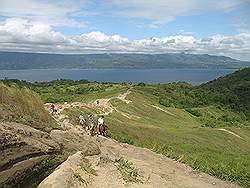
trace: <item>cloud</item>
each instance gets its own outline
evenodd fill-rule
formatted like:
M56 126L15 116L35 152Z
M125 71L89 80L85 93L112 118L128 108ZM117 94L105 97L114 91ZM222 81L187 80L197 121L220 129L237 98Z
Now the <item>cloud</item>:
M111 18L115 16L120 16L129 19L136 19L138 25L146 22L148 27L156 29L182 16L187 16L196 15L211 11L220 11L229 12L244 7L250 7L248 6L243 6L249 4L249 0L173 0L109 0L101 1L79 0L0 0L0 15L7 18L18 18L28 20L33 23L38 23L47 24L51 26L58 26L78 28L81 27L87 27L89 22L82 19L97 16L95 17L105 16ZM245 8L244 14L238 16L239 22L236 17L234 25L241 27L245 24L249 24L249 8Z
M22 19L9 19L0 24L0 51L14 51L37 52L60 53L106 53L174 53L178 52L201 53L205 53L217 55L224 55L236 58L250 60L250 33L241 33L236 35L230 36L217 35L202 39L192 36L192 34L186 35L181 34L173 36L169 36L161 38L155 37L137 40L133 40L117 35L110 36L98 31L72 36L67 36L55 31L48 25L37 23L32 23Z
M183 16L187 16L200 14L209 11L216 11L216 10L228 12L236 9L241 5L250 2L247 0L201 0L158 0L151 0L153 1L145 0L125 0L127 1L121 0L110 0L110 6L117 6L117 12L114 12L114 14L121 16L133 18L146 19L152 21L148 26L152 28L158 28L163 25L169 22L173 21L178 17Z
M44 1L38 0L0 0L0 15L9 18L17 17L22 19L26 19L34 23L40 23L47 24L53 26L81 27L85 27L87 23L77 21L74 16L83 11L85 5L89 1L85 0L66 0L62 1L58 0L42 0Z

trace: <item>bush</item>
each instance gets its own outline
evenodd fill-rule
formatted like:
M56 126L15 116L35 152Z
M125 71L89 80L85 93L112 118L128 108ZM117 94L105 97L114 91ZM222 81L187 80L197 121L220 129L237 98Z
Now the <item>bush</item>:
M197 117L201 117L202 115L203 114L196 109L192 108L186 108L185 110L191 114Z
M107 136L116 140L122 143L132 144L130 145L134 144L134 141L133 140L129 135L121 133L117 133L115 134L109 131Z
M140 83L138 83L137 86L144 87L146 86L146 84L142 82Z

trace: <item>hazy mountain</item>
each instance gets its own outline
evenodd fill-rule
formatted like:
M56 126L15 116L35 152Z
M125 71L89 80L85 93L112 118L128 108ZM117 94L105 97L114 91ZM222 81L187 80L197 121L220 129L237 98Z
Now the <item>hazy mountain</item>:
M250 62L242 61L223 56L215 56L204 54L200 55L196 54L176 53L158 54L74 54L76 55L61 54L30 53L13 52L0 52L0 70L21 69L38 69L61 68L129 68L237 68L248 67L250 66Z

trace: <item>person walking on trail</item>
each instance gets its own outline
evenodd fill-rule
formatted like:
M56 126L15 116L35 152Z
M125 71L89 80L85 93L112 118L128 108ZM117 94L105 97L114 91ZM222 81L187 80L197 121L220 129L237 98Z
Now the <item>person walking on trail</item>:
M93 135L94 123L93 115L91 113L88 117L88 128L90 135Z
M107 135L106 134L106 130L107 131L104 119L104 116L102 116L98 118L98 128L97 126L98 134L99 134L103 136Z

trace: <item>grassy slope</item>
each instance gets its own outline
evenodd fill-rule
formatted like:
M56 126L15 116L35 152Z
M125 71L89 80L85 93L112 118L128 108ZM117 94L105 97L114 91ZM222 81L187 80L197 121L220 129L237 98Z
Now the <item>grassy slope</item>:
M150 148L156 151L177 159L181 156L184 155L182 160L195 168L198 168L224 179L237 181L246 184L249 177L250 167L250 155L249 157L250 149L249 142L250 128L243 128L246 135L242 135L238 129L230 128L235 132L241 135L245 140L244 141L227 133L221 132L215 129L207 128L202 128L197 121L184 111L180 109L164 108L176 116L174 116L153 108L148 104L157 104L157 100L153 100L154 96L148 96L144 93L135 93L129 97L133 102L124 108L124 105L117 105L118 109L132 114L141 117L139 120L130 120L123 117L123 123L118 124L118 122L113 123L113 120L108 118L108 122L110 125L111 133L115 134L117 133L124 132L124 137L128 133L135 144L144 147ZM117 118L120 120L119 115Z
M203 127L199 119L182 109L167 107L158 104L158 98L143 89L137 88L127 98L134 102L127 104L118 99L112 99L110 103L118 109L118 112L114 112L106 117L106 121L109 127L109 136L118 140L139 146L149 148L172 158L179 159L183 162L188 164L194 168L201 170L226 180L233 181L249 187L250 157L249 155L250 151L249 139L250 131L249 127L238 128L230 127L230 130L240 135L243 139L240 139L228 133L220 131L218 129L207 127ZM68 110L67 114L77 122L80 111L84 111L85 114L92 113L102 113L95 109L82 109ZM166 113L151 106L155 105L171 113ZM130 118L124 116L122 113L128 115ZM101 96L96 95L96 99Z
M54 120L49 114L43 107L43 103L42 102L37 95L37 94L25 88L21 88L15 85L7 86L0 82L0 120L5 121L9 121L9 122L13 121L26 124L38 129L44 130L46 129L48 130L52 128L58 127Z

